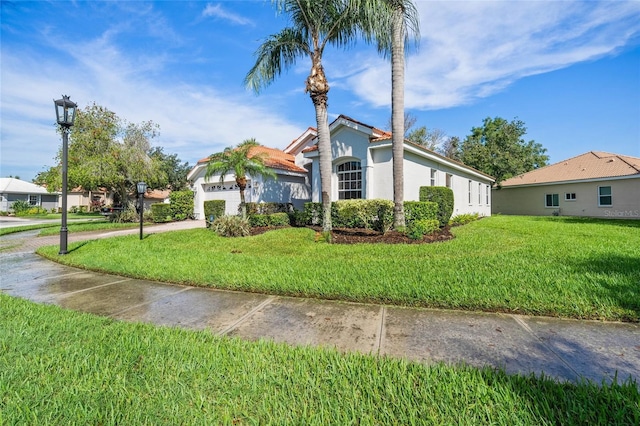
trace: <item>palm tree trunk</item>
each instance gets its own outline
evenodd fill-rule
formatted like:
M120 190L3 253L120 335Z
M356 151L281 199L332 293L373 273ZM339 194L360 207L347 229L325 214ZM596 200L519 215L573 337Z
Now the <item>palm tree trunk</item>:
M247 180L246 178L241 178L243 179L236 179L236 183L238 184L240 193L242 218L244 219L248 218L247 217L245 198L245 192Z
M323 230L326 238L330 240L330 233L332 229L331 216L331 193L332 161L330 135L328 123L327 102L329 87L320 59L322 53L318 53L312 57L312 66L311 71L306 83L306 91L309 93L315 108L318 136L319 163L321 183L321 197L323 209Z
M405 219L403 203L404 199L404 178L403 171L404 149L404 44L404 28L403 11L402 6L396 4L393 11L392 34L392 49L391 53L392 73L392 154L394 205L394 228L398 229L405 226Z

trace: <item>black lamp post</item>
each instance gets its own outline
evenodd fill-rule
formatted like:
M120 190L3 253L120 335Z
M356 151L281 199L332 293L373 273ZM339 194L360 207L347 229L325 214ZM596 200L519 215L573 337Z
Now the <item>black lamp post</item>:
M63 95L63 99L54 100L57 122L60 126L62 131L63 143L62 172L62 221L60 235L60 255L67 254L68 229L67 228L67 191L68 181L67 177L68 157L68 135L75 119L77 104L71 101L68 96Z
M142 181L137 183L137 191L139 199L139 205L140 227L140 240L144 239L143 238L143 225L144 203L144 194L147 189L147 184Z

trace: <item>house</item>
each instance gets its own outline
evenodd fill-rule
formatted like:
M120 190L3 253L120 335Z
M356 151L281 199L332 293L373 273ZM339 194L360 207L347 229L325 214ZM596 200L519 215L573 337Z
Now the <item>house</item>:
M259 176L249 176L245 193L245 202L273 202L292 203L296 209L302 209L305 202L310 201L310 187L308 179L308 170L296 164L294 156L281 150L262 146L258 146L251 149L248 156L261 155L265 158L265 164L275 172L277 179ZM220 181L220 175L214 175L209 179L205 179L206 168L208 161L208 157L198 161L196 165L187 175L187 179L192 182L195 193L194 200L194 215L196 219L204 219L204 201L220 199L225 201L225 213L232 215L238 214L238 208L240 204L240 193L233 174L229 174L224 177L224 181Z
M391 133L379 129L341 114L330 126L333 173L331 200L352 199L384 199L393 200L392 146ZM475 213L485 216L491 215L491 186L494 181L492 177L456 161L440 155L421 146L405 141L404 148L404 200L418 200L420 186L446 186L454 191L454 214ZM310 127L283 150L260 147L269 157L267 164L277 173L277 180L252 177L247 201L260 202L264 201L289 202L300 210L307 201L321 202L321 193L317 131ZM228 176L222 184L215 177L207 182L203 179L207 159L202 159L187 177L192 180L196 192L195 207L196 217L202 218L204 200L225 198L227 214L236 214L239 203L239 194L233 176Z
M77 208L87 212L99 210L103 206L112 204L112 195L104 188L94 191L90 191L81 187L77 187L67 191L67 208L70 210ZM62 195L60 195L59 205L62 206Z
M640 158L603 152L590 151L584 154L510 178L502 182L501 189L493 189L493 213L521 215L553 215L613 218L633 218L640 219Z
M13 178L0 178L0 211L6 212L10 211L14 202L20 200L28 202L35 207L40 207L48 210L57 209L58 205L58 193L49 193L46 188L29 182Z

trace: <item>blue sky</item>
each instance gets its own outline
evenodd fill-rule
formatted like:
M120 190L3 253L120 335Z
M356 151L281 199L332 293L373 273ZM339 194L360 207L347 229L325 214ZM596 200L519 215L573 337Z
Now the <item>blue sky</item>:
M193 165L199 159L251 137L268 146L282 148L315 122L314 109L303 87L310 65L305 57L257 96L243 87L243 78L254 62L253 53L266 36L277 32L287 24L286 18L277 16L269 1L162 1L158 2L2 1L1 31L1 119L0 175L32 180L38 172L52 165L61 141L54 127L53 101L65 93L82 108L93 102L108 108L130 122L155 121L162 132L153 144ZM487 117L520 118L528 129L525 139L542 143L554 163L593 149L640 157L640 1L575 2L569 1L453 1L447 2L415 1L421 16L421 43L407 58L406 83L406 110L418 118L417 125L440 129L450 136L465 137ZM390 116L390 65L372 47L360 42L348 50L327 50L324 65L330 83L329 104L330 120L341 114L384 129Z

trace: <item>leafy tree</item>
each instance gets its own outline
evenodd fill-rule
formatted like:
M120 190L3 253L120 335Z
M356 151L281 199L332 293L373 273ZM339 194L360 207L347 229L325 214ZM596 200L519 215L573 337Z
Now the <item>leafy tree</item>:
M540 144L532 140L527 142L521 137L527 132L523 121L516 119L510 122L498 117L492 119L488 117L483 122L483 127L472 127L472 134L466 137L460 148L460 158L464 163L496 178L496 183L498 187L501 181L525 172L547 165L549 157L545 155L546 149Z
M112 192L116 203L124 203L128 198L128 194L135 191L135 186L138 181L145 180L151 189L165 186L166 178L160 169L159 164L147 155L151 140L158 135L158 126L150 121L137 124L125 122L113 112L94 103L82 110L78 110L76 120L71 130L68 151L68 188L80 187L90 191L103 187ZM49 191L61 190L61 163L62 153L60 148L57 157L58 165L39 173L35 180L38 184L46 184Z
M174 191L179 191L188 189L187 176L191 168L188 162L181 162L177 155L178 154L165 154L162 147L154 147L149 152L149 156L151 159L159 162L159 167L163 174L167 180L166 187Z
M220 175L220 182L223 182L226 175L233 172L240 191L242 213L242 217L246 219L246 214L245 191L247 184L247 175L254 176L261 175L276 178L276 174L269 168L265 164L265 154L256 152L255 148L261 145L255 139L251 138L244 141L235 148L229 147L220 153L212 154L209 158L205 174L205 181L214 175Z
M435 151L439 145L441 145L445 139L446 135L444 131L436 128L429 130L426 126L422 126L409 132L406 138L410 141L433 151Z

